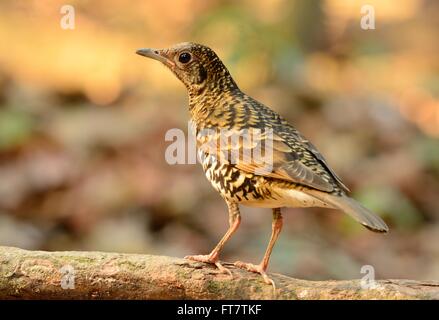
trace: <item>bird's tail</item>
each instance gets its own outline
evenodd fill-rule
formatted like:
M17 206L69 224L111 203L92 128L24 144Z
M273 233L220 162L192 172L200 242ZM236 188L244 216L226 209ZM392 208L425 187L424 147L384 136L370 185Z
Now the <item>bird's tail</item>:
M314 191L310 194L316 198L323 202L330 204L334 208L339 209L346 213L367 228L372 231L381 233L385 233L389 231L389 229L385 222L378 216L363 206L355 200L347 196L343 195L340 196L318 191Z

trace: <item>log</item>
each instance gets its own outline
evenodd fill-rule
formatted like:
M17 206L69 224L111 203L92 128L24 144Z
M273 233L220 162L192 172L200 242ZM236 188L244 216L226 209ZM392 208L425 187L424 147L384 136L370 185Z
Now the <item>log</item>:
M439 299L439 281L389 280L377 280L375 288L362 288L361 279L337 281L311 281L296 279L281 274L270 274L276 284L276 290L271 286L265 284L259 275L235 268L232 264L224 263L232 272L232 276L219 273L217 269L209 265L178 258L151 255L96 252L75 252L71 251L59 252L31 251L10 247L0 247L0 299Z

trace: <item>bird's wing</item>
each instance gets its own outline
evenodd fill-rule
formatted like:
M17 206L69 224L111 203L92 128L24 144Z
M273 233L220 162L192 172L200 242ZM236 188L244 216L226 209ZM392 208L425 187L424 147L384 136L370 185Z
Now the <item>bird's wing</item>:
M303 163L308 167L313 169L313 171L328 178L344 191L348 192L350 191L328 164L326 160L312 143L310 142L293 127L286 122L285 120L281 119L282 122L284 122L279 133L283 138L286 144L292 147L299 156Z
M217 128L212 132L199 131L201 138L198 143L209 149L208 153L223 161L230 161L240 169L246 172L293 182L326 192L331 192L336 189L349 191L315 147L281 116L269 108L248 96L242 95L237 98L235 103L227 104L215 109L210 118L211 128Z
M198 147L206 153L214 156L221 161L226 161L234 164L240 169L246 172L268 177L289 181L311 187L321 191L330 192L334 190L334 184L331 180L331 177L315 158L314 154L302 145L298 150L297 143L292 146L286 138L272 131L268 131L264 132L256 128L247 128L240 130L232 129L213 132L203 135L198 136Z
M324 158L313 144L301 136L302 139L307 148L324 168L331 176L342 189L347 192L350 192L349 188L343 183L341 179L335 172L328 164L325 158Z

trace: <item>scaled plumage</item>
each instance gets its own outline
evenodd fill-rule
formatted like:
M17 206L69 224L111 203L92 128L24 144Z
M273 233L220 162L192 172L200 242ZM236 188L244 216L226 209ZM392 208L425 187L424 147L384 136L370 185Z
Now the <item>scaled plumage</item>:
M206 176L213 186L225 200L229 208L229 229L221 241L209 255L188 257L194 260L215 263L223 272L230 272L219 263L218 256L224 244L239 226L240 218L238 204L273 208L273 225L272 236L263 260L259 265L237 262L236 266L262 274L266 282L274 284L265 273L272 248L282 226L281 207L324 207L340 209L369 229L378 232L388 232L388 226L377 216L347 195L348 189L313 145L282 117L268 107L245 94L240 90L227 69L215 53L208 47L193 43L182 43L165 50L149 49L141 49L136 53L161 61L186 85L189 95L189 109L197 134L198 150ZM264 153L270 145L270 157L265 157ZM244 156L251 154L250 158Z

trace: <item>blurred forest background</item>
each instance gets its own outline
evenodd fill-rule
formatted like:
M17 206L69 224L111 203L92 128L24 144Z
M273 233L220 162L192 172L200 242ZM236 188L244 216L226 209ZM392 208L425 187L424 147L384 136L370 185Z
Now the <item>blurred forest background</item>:
M200 42L213 48L223 60L242 89L283 115L315 144L353 192L353 196L383 217L392 229L389 235L381 235L370 232L335 210L305 209L286 209L284 229L274 250L270 271L307 279L338 279L361 278L361 265L373 265L378 277L424 279L439 279L439 1L406 0L392 1L329 0L195 1L125 1L121 0L69 1L76 11L75 30L64 30L60 27L62 0L33 1L1 0L0 5L0 244L32 249L57 250L98 250L179 256L208 253L228 228L226 205L205 178L200 165L168 165L164 158L166 147L165 132L173 127L187 131L188 112L185 87L159 63L136 55L135 50L142 47L166 47L182 41ZM226 246L221 259L257 262L262 258L271 230L271 210L242 208L243 222L239 231ZM366 4L375 6L376 30L364 30L360 28L361 7Z

